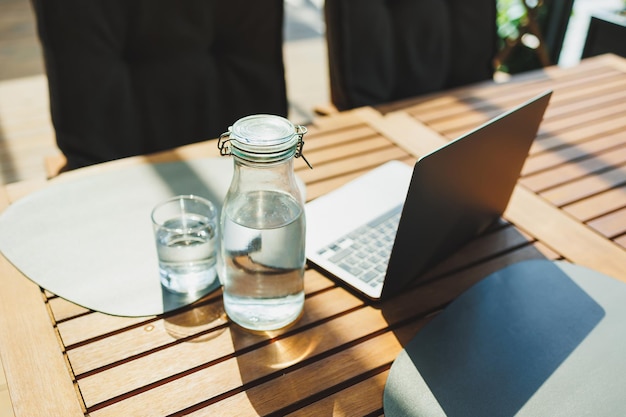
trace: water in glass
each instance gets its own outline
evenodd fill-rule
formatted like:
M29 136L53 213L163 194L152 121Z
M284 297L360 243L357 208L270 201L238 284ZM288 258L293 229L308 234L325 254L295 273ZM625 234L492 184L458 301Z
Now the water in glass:
M215 230L215 225L208 218L194 214L186 213L178 217L165 221L162 226L156 232L156 241L160 276L162 285L173 292L184 293L193 293L204 289L213 283L216 278L216 258L217 254Z

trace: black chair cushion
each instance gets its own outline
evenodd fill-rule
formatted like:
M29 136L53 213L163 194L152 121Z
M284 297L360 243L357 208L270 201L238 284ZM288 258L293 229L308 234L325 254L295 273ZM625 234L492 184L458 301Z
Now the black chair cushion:
M49 83L51 113L59 147L66 156L71 168L132 155L149 153L216 137L238 118L255 113L288 114L282 51L283 3L279 0L251 1L241 0L218 1L214 0L70 0L62 1L33 0Z
M497 50L496 5L495 0L326 0L325 7L332 101L341 110L367 105L373 105L488 79L493 76L493 59Z

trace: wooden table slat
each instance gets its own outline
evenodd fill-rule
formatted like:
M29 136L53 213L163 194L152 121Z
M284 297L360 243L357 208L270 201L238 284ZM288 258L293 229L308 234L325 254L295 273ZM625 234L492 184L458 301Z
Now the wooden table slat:
M610 239L614 238L621 235L626 234L626 207L608 214L600 218L588 222L588 225Z
M592 177L586 177L576 181L568 183L562 186L545 191L541 195L558 207L576 202L594 195L624 184L624 176L626 172L626 167L620 167L599 173Z
M581 126L574 131L558 132L551 132L545 129L541 128L537 137L531 148L531 157L536 154L549 152L557 148L565 146L574 146L585 141L603 137L607 135L618 134L623 130L626 125L626 120L617 118L613 119L597 120L585 126Z
M331 161L341 161L351 157L357 157L362 155L373 154L383 151L389 148L389 140L381 136L377 135L359 141L358 152L355 152L355 145L349 142L328 148L312 150L308 150L306 156L307 160L311 163L314 169L310 170L304 161L300 159L296 163L296 170L298 175L302 178L308 178L315 175L315 167L319 167ZM323 170L318 169L318 172Z
M327 415L371 415L379 410L381 416L383 415L383 411L376 408L376 404L370 404L361 400L363 398L379 398L388 377L389 371L385 371L347 388L343 390L323 398L287 415L289 417L315 417ZM195 417L208 416L207 414L191 414L190 417Z
M86 314L90 314L90 310L84 307L80 306L62 298L58 297L48 298L48 303L55 322L63 321Z
M574 216L583 222L586 222L592 219L619 209L626 206L626 185L605 191L586 199L564 206L562 209Z
M570 164L566 164L553 168L548 172L541 172L524 176L521 181L526 186L536 192L542 193L544 191L558 186L562 184L566 184L594 173L600 173L614 168L619 170L619 167L626 165L626 144L619 147L611 149L605 152L598 152L589 157Z
M300 171L298 174L307 184L332 178L337 176L344 175L346 171L346 167L355 167L354 171L365 168L374 168L387 161L403 158L407 156L406 152L396 147L390 147L371 153L353 155L342 160L333 161L323 164L323 169L304 171Z
M612 102L606 103L600 108L596 107L588 109L587 111L581 112L568 113L563 117L556 119L552 119L546 118L543 124L543 128L552 132L568 131L603 119L619 118L626 114L626 100L622 100L621 102Z
M608 80L604 83L599 85L590 85L571 91L566 91L558 90L559 94L555 98L555 102L558 106L551 107L550 111L546 115L551 118L558 118L573 112L586 112L591 108L598 106L603 106L609 103L618 103L626 98L626 81L620 75L613 78L615 79Z
M310 132L304 135L305 144L304 148L305 154L323 147L331 147L339 143L350 143L376 134L372 127L363 122L362 124L351 126L350 128L346 128L334 130L324 130L316 132Z
M531 155L527 160L522 172L522 176L525 177L534 173L556 167L560 165L571 163L579 163L575 160L580 160L596 158L605 159L598 155L606 151L618 148L626 147L623 142L622 133L618 132L597 138L594 138L574 146L569 146L557 149L549 153L544 153L536 155Z

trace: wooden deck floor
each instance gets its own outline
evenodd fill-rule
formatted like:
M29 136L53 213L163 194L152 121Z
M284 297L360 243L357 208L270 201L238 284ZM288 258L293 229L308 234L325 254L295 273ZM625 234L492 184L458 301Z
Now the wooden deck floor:
M47 86L40 46L37 38L34 17L29 0L0 0L0 74L0 183L9 183L45 175L43 157L59 152L55 144L49 113Z
M47 103L47 90L41 53L41 49L36 36L35 23L29 0L0 0L0 183L8 183L45 174L42 159L43 155L56 151L53 138ZM12 417L13 413L3 368L0 362L0 417Z

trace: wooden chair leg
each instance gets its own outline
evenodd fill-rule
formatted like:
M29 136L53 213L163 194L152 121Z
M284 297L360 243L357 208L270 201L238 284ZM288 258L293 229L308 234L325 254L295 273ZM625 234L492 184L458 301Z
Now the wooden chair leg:
M45 170L47 178L52 178L57 176L64 171L67 161L63 154L59 153L60 154L51 155L44 158L44 162Z

